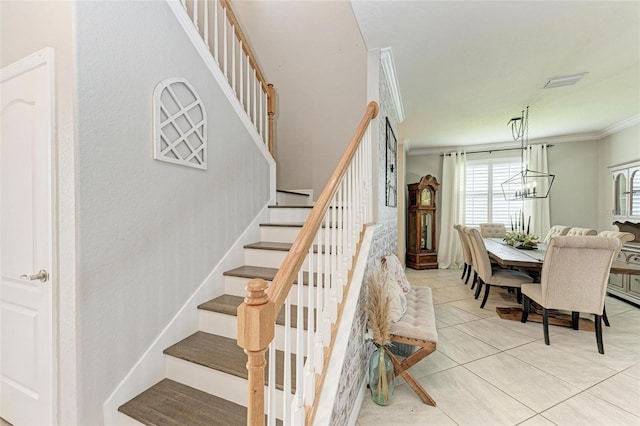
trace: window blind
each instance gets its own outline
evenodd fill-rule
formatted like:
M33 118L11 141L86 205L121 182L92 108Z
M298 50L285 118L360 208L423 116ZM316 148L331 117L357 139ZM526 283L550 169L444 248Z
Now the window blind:
M466 181L466 200L465 223L470 226L477 226L481 223L502 223L510 230L510 217L516 217L522 209L522 201L505 200L502 191L501 184L512 176L521 171L521 163L520 158L504 158L497 160L488 160L471 162L467 162Z

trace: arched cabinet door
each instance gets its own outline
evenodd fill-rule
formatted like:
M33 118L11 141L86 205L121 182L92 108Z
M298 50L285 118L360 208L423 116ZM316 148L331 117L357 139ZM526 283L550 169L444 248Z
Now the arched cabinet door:
M640 162L635 162L614 167L611 169L612 177L612 195L613 193L612 208L613 218L614 222L627 222L640 223Z

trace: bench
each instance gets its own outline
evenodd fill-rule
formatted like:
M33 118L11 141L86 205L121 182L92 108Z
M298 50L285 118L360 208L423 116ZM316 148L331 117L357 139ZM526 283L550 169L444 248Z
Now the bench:
M385 350L390 357L394 366L395 376L401 376L420 398L424 403L435 407L436 403L409 371L410 368L435 351L438 338L435 321L435 316L431 289L427 287L419 287L413 286L410 292L406 294L407 304L407 311L399 321L391 324L391 341L414 346L418 348L415 352L406 357L402 361L398 359L389 346L385 346Z

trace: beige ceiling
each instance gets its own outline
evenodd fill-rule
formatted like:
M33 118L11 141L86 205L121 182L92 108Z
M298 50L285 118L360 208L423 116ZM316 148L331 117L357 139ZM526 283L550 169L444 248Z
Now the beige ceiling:
M486 144L513 141L507 122L530 105L529 137L531 141L541 138L549 140L593 140L627 124L640 122L640 1L384 1L352 0L352 6L368 49L391 47L406 118L400 127L400 133L412 151L430 148ZM542 89L548 78L588 72L579 84L552 89Z

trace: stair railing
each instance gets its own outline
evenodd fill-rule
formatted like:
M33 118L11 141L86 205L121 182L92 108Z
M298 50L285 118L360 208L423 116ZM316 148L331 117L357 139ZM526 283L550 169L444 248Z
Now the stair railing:
M274 127L273 120L275 113L275 90L273 85L267 83L248 44L245 36L239 25L228 0L167 0L172 9L177 5L181 5L181 9L186 12L187 18L191 21L204 44L222 72L236 97L272 156L274 155Z
M344 304L343 300L348 291L354 263L365 227L372 219L372 157L371 124L378 112L378 103L371 102L347 148L299 233L270 286L262 279L253 279L247 284L248 295L238 309L238 343L248 356L248 425L264 425L266 406L268 424L274 424L277 416L286 425L312 424ZM275 362L269 362L267 397L265 405L265 352L269 350L268 360L275 360L275 321L284 306L284 332L276 340L283 340L284 351L284 378L276 379ZM306 295L302 283L306 275L308 279ZM298 284L296 291L291 291L296 278ZM292 310L293 302L299 306ZM276 387L282 388L282 392L278 393Z

